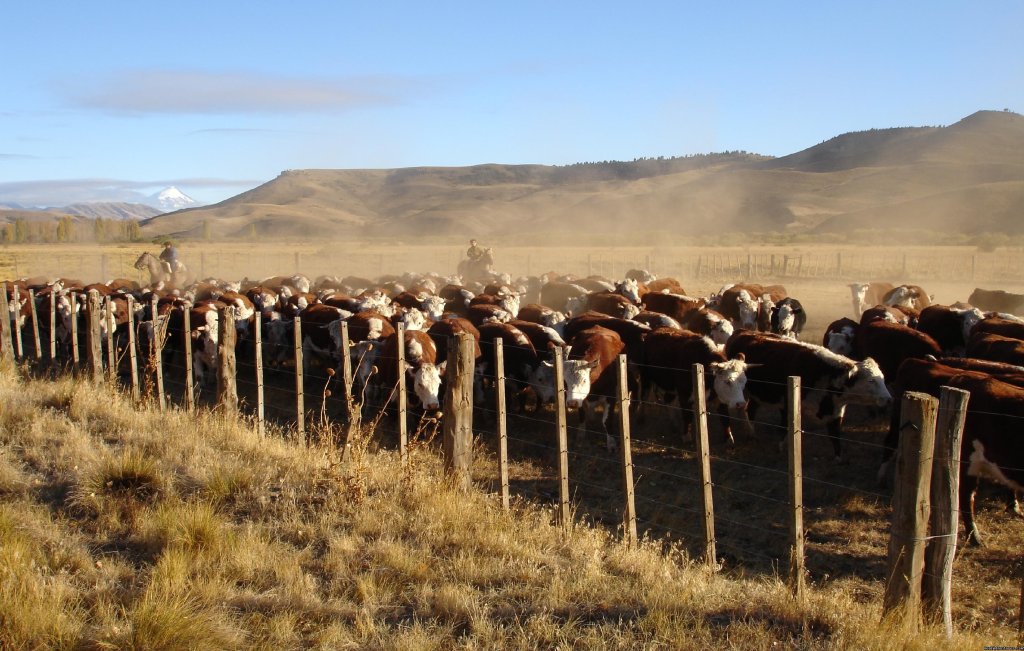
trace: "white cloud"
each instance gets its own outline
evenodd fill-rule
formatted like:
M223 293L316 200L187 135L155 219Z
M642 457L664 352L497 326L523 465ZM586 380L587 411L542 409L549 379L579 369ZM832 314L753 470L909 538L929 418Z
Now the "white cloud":
M399 104L402 96L420 83L406 78L383 76L356 77L344 79L302 78L239 72L215 72L192 70L135 70L117 73L101 80L77 80L63 85L58 90L69 104L79 107L105 111L150 114L155 113L230 114L335 112L374 106L390 106Z

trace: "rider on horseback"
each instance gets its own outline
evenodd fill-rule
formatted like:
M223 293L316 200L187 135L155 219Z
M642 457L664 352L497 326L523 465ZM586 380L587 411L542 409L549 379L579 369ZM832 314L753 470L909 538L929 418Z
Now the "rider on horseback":
M466 253L468 259L475 262L481 258L485 253L485 249L479 246L476 239L470 239L470 246Z
M162 262L167 273L172 274L180 269L180 264L177 251L170 240L164 241L164 248L158 257Z

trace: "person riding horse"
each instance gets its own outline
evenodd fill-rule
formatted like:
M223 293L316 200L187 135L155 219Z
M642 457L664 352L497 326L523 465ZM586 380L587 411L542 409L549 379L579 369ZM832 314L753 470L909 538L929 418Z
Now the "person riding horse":
M164 248L161 252L159 258L162 262L167 273L172 274L180 269L182 265L179 261L178 257L178 253L171 241L164 241Z
M481 258L485 254L485 249L477 244L477 240L471 238L470 242L470 246L466 253L468 260L475 262Z

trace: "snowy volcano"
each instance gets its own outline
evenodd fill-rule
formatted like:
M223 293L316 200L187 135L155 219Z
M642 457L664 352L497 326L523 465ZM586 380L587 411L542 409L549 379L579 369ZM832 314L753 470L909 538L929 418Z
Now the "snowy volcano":
M171 212L198 205L198 202L175 187L171 186L149 197L148 202L156 207L158 207L164 212Z

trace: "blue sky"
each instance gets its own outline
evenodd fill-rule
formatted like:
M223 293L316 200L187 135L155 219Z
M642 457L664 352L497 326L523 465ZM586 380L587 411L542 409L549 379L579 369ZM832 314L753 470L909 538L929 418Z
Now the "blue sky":
M121 2L37 2L5 5L4 62L0 72L0 200L36 205L143 195L173 184L202 202L217 202L271 179L284 169L458 166L488 163L554 164L739 150L775 155L793 153L844 132L896 126L948 125L980 109L1024 111L1024 1L803 3L785 2L376 2Z

